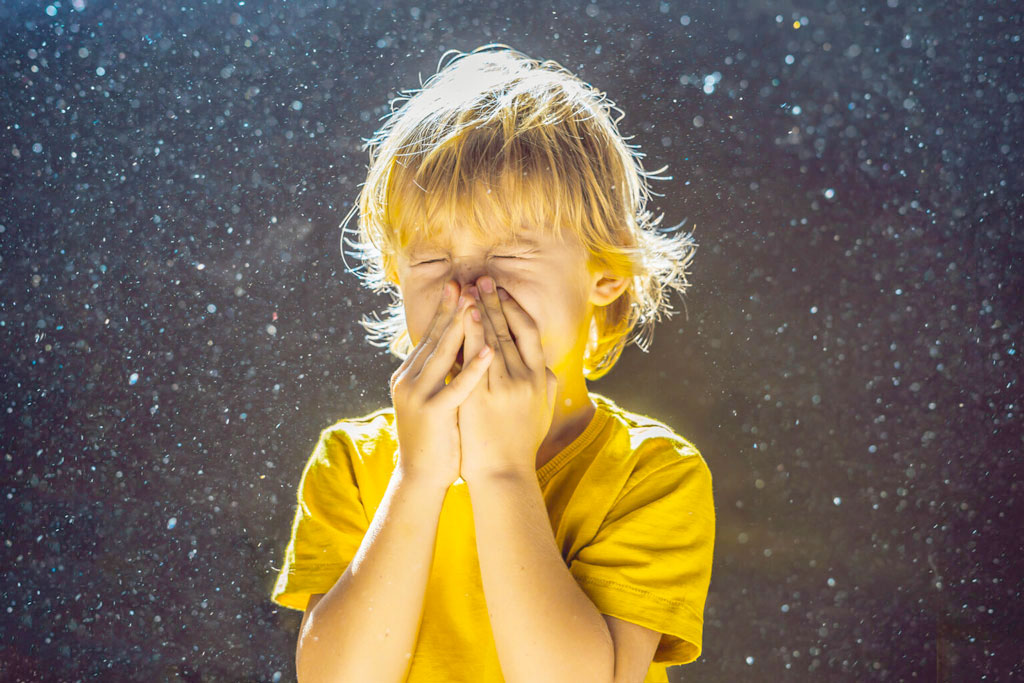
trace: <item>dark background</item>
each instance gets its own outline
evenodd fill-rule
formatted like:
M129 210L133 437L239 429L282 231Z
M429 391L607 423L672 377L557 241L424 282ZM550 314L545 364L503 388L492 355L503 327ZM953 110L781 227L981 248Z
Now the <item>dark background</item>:
M699 446L713 473L719 527L700 660L669 671L675 680L1004 680L1022 673L1021 489L1022 114L1021 3L777 2L421 3L123 3L86 1L0 5L2 208L0 212L0 340L2 371L2 511L0 657L3 680L290 680L300 612L277 608L268 598L289 534L298 477L322 427L388 404L387 380L398 362L365 342L357 319L387 303L362 290L341 259L338 228L366 173L360 139L372 136L394 95L434 73L443 51L501 41L540 59L554 59L605 91L627 113L619 128L645 153L648 171L669 164L652 204L671 226L684 221L699 243L688 296L656 331L650 354L631 346L613 372L590 388L669 423Z

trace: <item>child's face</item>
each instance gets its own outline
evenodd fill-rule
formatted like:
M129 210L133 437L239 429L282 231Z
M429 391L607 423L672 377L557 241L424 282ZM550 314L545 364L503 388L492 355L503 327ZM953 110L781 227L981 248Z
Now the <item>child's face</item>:
M567 238L563 244L554 237L545 237L539 231L519 230L520 245L514 247L495 238L482 243L468 229L458 229L438 239L413 245L397 256L397 267L409 335L414 346L426 333L440 300L444 283L454 280L463 292L483 275L490 275L532 318L539 330L546 364L560 378L577 368L582 374L582 361L593 307L589 297L594 284L600 277L589 269L586 251L576 238ZM461 351L454 372L461 369L462 356Z

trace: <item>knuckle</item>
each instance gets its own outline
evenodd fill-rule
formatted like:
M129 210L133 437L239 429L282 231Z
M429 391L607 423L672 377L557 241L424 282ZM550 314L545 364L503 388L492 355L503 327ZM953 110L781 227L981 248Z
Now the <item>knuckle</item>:
M401 368L393 374L390 381L390 385L392 394L399 393L404 394L408 393L411 381L407 368Z
M404 405L413 405L418 404L415 387L404 381L396 385L392 393L394 402Z

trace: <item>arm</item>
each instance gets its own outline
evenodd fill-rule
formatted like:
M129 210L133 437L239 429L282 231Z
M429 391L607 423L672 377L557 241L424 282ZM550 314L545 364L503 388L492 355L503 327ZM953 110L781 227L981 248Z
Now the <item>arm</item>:
M612 681L614 664L613 641L606 621L570 573L557 546L538 482L522 475L467 480L474 513L476 539L484 592L503 675L509 683L579 680L600 683Z
M296 654L296 670L298 681L377 681L388 683L405 681L418 633L440 514L447 488L431 480L408 476L397 466L380 505L355 557L335 584L321 599L311 599L299 635Z

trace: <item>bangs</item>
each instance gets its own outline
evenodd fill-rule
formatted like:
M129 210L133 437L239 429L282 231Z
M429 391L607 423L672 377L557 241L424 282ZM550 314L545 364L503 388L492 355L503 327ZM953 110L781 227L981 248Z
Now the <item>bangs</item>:
M579 183L572 183L573 174L564 166L562 154L543 155L536 152L539 141L530 141L523 135L506 141L492 129L476 128L431 150L415 162L397 158L392 169L388 190L389 217L398 249L404 250L420 242L444 242L455 226L468 228L480 241L515 242L523 232L531 232L562 241L571 233L582 241L583 231L579 213L571 208L579 205Z

